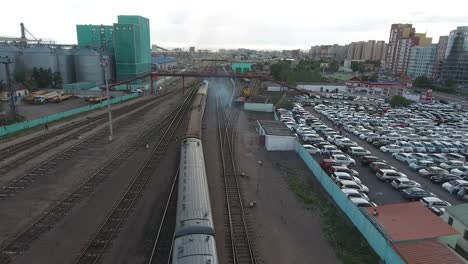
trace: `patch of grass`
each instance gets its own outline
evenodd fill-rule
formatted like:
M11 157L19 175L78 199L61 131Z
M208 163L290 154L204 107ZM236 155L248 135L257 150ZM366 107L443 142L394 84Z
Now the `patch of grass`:
M313 210L319 210L321 215L321 226L327 239L334 249L336 256L346 264L357 264L378 263L379 259L365 239L354 225L348 223L338 211L336 207L321 194L313 191L313 185L303 182L299 176L296 170L286 167L279 163L276 163L287 176L287 180L290 190L295 193L296 197L303 203L305 208Z

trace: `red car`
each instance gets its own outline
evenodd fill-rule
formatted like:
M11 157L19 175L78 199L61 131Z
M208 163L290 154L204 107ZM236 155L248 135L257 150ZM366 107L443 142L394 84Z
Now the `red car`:
M333 166L337 165L337 161L333 159L323 159L320 163L320 165L323 170L328 171L328 169L332 166Z

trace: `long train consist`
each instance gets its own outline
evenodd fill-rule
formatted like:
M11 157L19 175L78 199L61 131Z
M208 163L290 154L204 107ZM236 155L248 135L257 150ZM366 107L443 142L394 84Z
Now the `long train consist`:
M192 264L203 263L218 264L218 260L215 240L213 236L215 232L210 201L209 191L207 179L201 138L202 128L202 121L206 102L208 87L206 80L204 85L200 87L192 102L186 134L181 144L180 160L179 169L177 211L175 233L175 239L172 258L172 264Z

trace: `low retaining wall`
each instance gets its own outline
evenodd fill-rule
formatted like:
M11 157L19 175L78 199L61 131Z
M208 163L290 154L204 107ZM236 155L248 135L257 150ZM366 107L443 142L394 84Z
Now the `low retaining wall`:
M69 110L48 116L36 119L26 121L6 126L0 128L0 137L12 134L20 131L38 126L67 117L77 114L86 112L97 109L102 107L107 106L107 101L103 101L103 102L96 104L82 107ZM110 100L111 104L122 102L133 98L138 97L138 94L131 94L123 96L117 97Z
M301 144L297 144L297 148L296 151L302 159L318 181L339 207L347 216L365 238L384 263L401 264L405 263L397 253L393 249L391 245L383 234L378 228L366 215L364 211L352 203L340 189L331 179L309 153L305 150Z
M257 103L251 103L245 102L244 105L244 110L247 111L268 112L273 112L273 104Z

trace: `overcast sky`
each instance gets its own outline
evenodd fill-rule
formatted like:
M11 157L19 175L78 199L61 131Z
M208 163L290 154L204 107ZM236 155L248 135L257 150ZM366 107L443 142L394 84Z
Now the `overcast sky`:
M468 1L464 0L417 0L390 0L386 1L372 0L332 0L324 1L302 0L273 1L255 0L232 0L228 1L212 0L172 0L168 1L156 0L26 0L20 1L6 0L1 6L3 11L0 17L0 36L20 36L19 22L24 22L28 30L38 38L49 38L63 43L72 44L76 43L76 24L111 24L117 21L117 15L141 15L150 19L151 35L151 43L166 47L182 47L195 46L199 48L214 48L295 49L309 49L311 45L322 44L346 44L353 41L373 39L388 41L390 27L391 23L412 23L418 32L427 32L435 43L440 35L446 35L458 26L468 26Z

